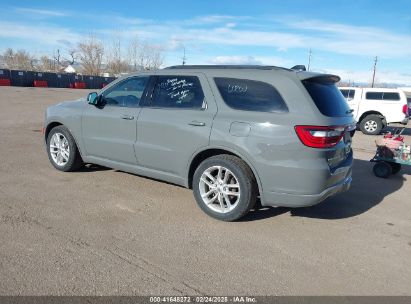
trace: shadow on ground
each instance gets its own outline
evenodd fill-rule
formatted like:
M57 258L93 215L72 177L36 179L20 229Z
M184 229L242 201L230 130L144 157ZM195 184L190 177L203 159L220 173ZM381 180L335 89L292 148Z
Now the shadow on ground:
M331 220L347 218L359 215L367 211L382 202L385 197L398 190L403 186L404 180L404 175L411 175L411 167L407 166L403 166L400 172L396 175L394 175L387 179L382 179L375 176L372 171L373 164L367 161L355 159L354 163L353 172L353 182L349 191L330 198L319 204L311 207L293 209L280 207L272 208L263 208L256 210L250 212L242 221L250 221L259 220L276 216L288 212L293 216L315 218Z
M382 133L388 132L395 133L401 131L403 127L393 126L386 126L382 131ZM411 128L407 127L405 127L404 132L403 130L402 135L411 135Z
M86 173L89 172L95 172L102 171L113 170L111 169L103 166L91 164L87 164L77 171L78 172Z
M331 220L347 218L359 215L367 211L382 202L385 197L394 192L399 190L403 185L405 176L411 176L411 166L403 166L399 173L387 179L382 179L374 176L372 169L374 164L368 161L355 159L353 170L353 182L349 191L330 198L319 204L314 206L302 208L270 207L262 207L257 203L257 207L239 221L255 221L277 216L289 212L293 216L315 218ZM113 170L109 168L96 165L86 165L78 172L91 172ZM130 173L128 173L139 177L157 181L157 180ZM116 170L118 173L123 171Z

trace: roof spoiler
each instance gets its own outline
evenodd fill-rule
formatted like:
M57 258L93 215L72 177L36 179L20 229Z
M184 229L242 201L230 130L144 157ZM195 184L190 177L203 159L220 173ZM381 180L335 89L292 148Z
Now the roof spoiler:
M309 81L312 81L322 83L337 83L341 80L339 76L330 74L315 74L311 75L306 75L308 76L301 80Z

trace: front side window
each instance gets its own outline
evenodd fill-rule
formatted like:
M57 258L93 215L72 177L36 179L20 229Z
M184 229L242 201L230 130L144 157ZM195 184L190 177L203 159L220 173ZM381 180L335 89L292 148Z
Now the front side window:
M227 105L233 109L250 111L271 112L288 112L288 109L283 99L277 90L271 85L265 82L243 79L215 77L214 79L222 98Z
M366 99L371 100L382 100L383 96L383 93L381 92L367 92L366 95Z
M347 99L348 99L349 94L350 90L340 90L343 96Z
M204 98L204 94L198 77L192 76L158 76L154 89L151 107L170 108L203 109Z
M149 76L142 76L140 77L134 77L123 81L117 84L111 88L107 91L103 93L104 103L109 106L134 107L137 107L142 97L144 91L149 79Z

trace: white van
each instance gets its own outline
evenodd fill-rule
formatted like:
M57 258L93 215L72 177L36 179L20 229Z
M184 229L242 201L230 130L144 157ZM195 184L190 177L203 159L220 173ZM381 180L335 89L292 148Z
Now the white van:
M344 87L339 87L340 91L346 99L353 113L355 119L359 124L361 131L365 134L375 135L379 134L384 127L391 123L397 123L408 124L408 113L407 98L404 92L398 89L372 88Z

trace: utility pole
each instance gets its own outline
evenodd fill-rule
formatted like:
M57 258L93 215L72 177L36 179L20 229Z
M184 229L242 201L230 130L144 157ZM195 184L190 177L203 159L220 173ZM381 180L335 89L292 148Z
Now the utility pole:
M308 66L307 70L310 71L310 68L312 56L312 50L310 47L309 52L308 62Z
M374 88L375 79L376 69L377 64L378 60L378 59L377 55L374 60L373 75L372 79L372 83L371 87Z
M183 48L183 54L182 61L182 65L185 65L186 63L186 50L184 46Z

